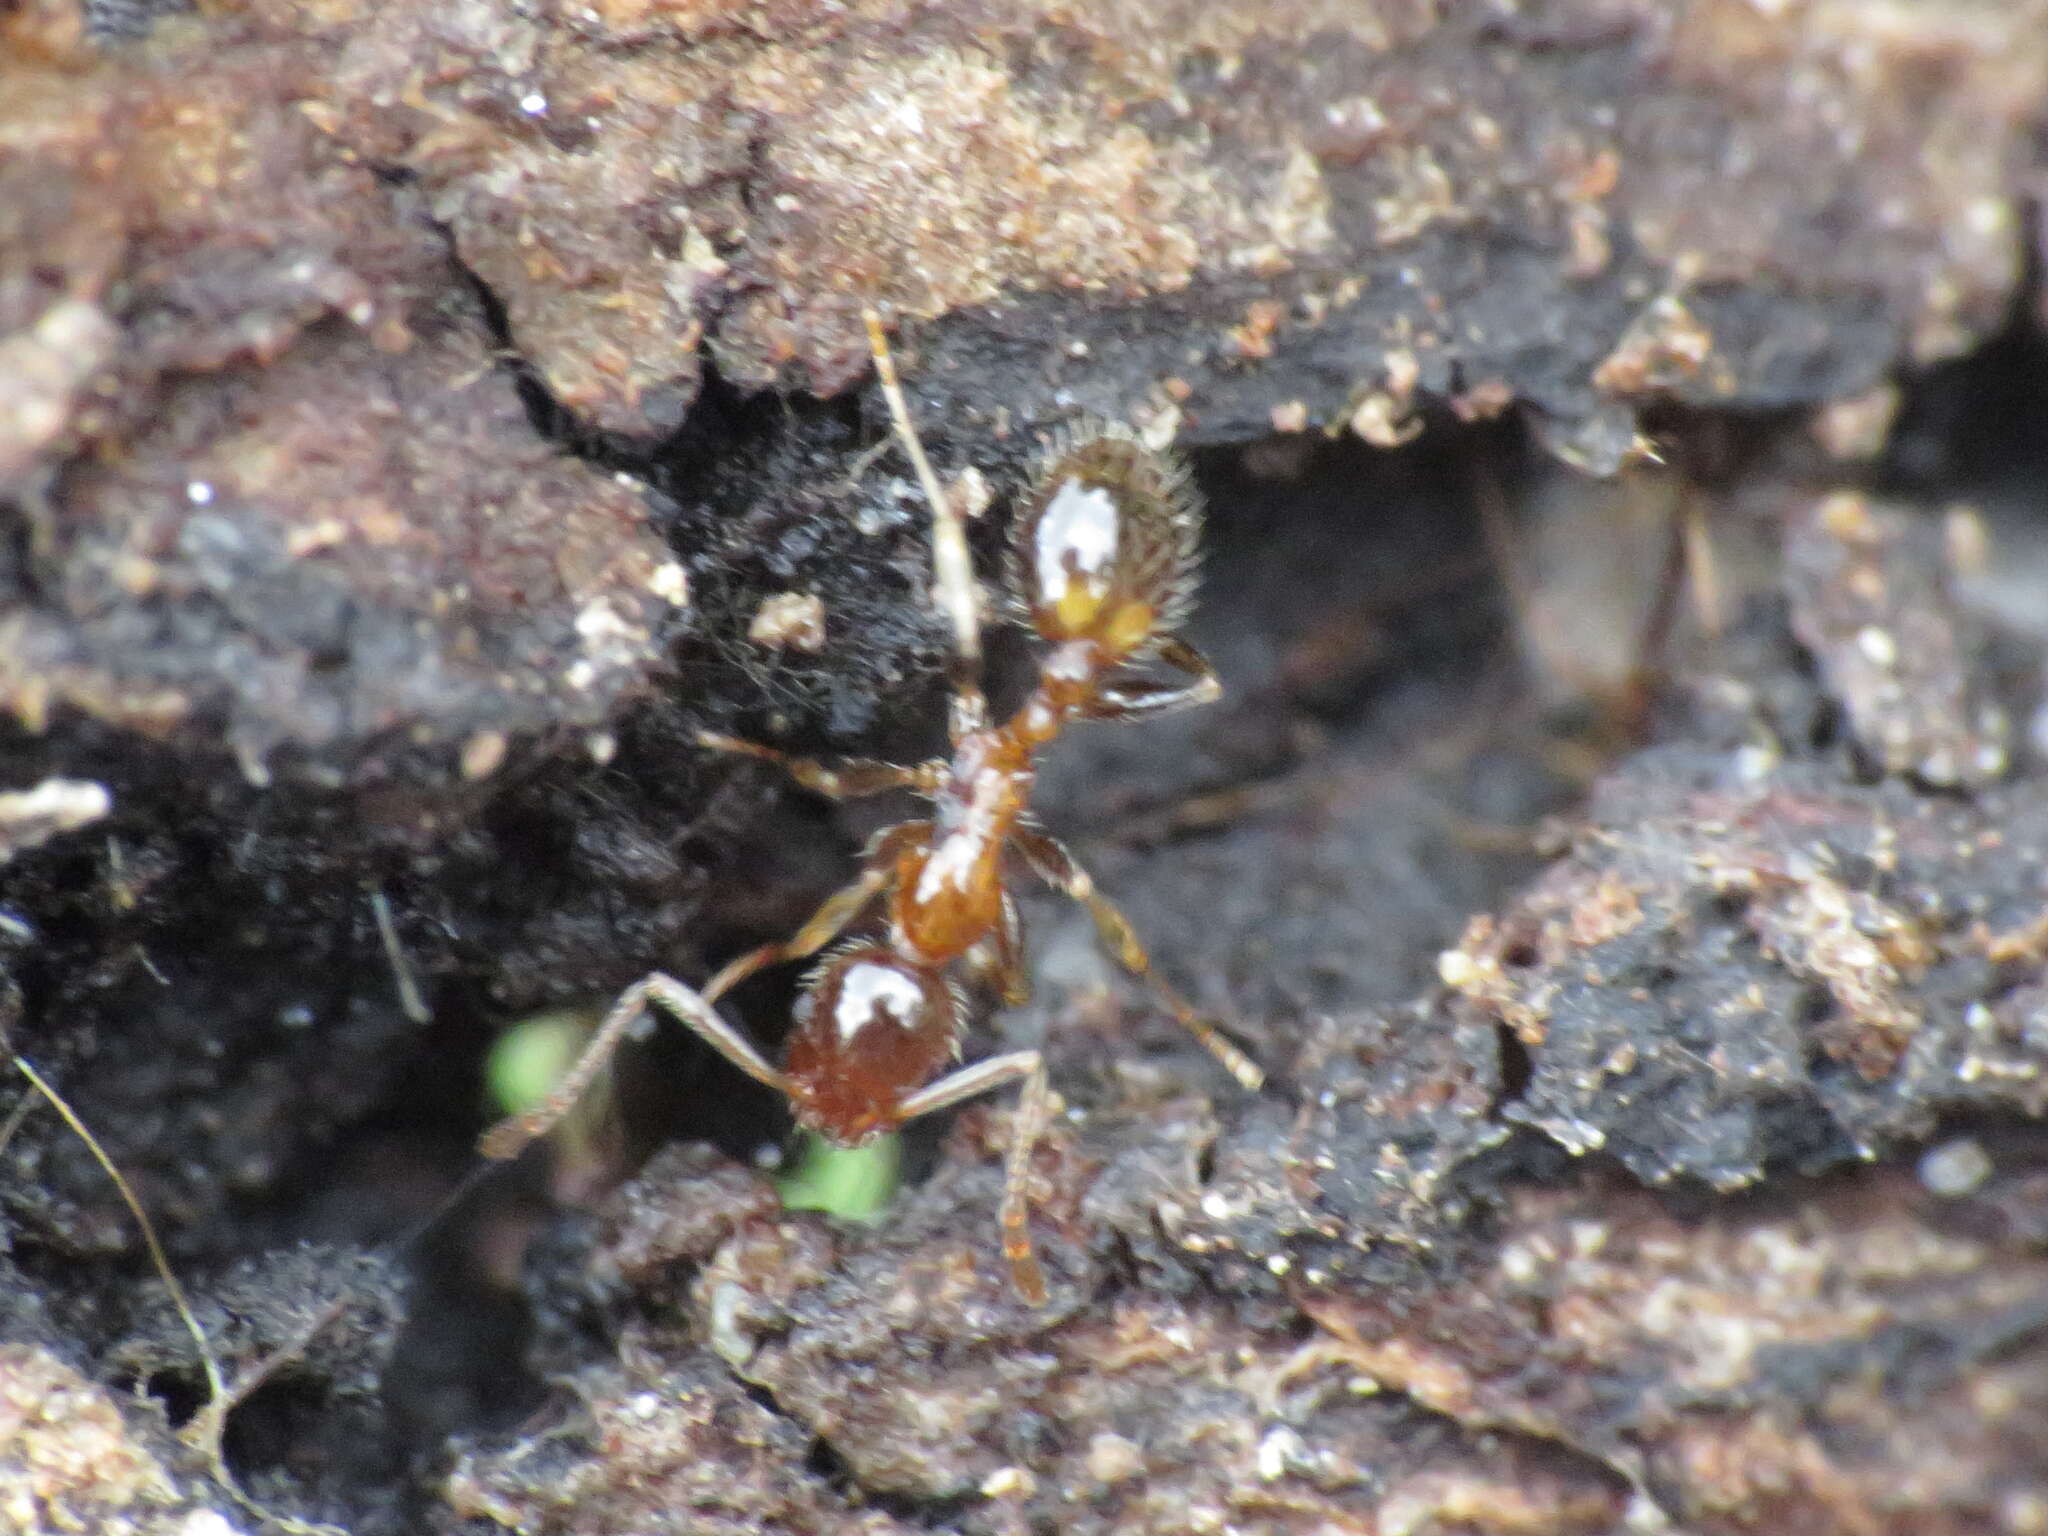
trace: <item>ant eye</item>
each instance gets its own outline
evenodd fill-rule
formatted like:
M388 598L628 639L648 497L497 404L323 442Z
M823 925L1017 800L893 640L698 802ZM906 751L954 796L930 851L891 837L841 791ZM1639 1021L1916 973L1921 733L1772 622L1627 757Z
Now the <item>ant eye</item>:
M1177 630L1191 601L1199 532L1199 512L1179 461L1148 449L1128 428L1096 423L1057 443L1034 477L1015 515L1007 583L1015 607L1048 641L1091 639L1121 658L1136 658L1153 638Z

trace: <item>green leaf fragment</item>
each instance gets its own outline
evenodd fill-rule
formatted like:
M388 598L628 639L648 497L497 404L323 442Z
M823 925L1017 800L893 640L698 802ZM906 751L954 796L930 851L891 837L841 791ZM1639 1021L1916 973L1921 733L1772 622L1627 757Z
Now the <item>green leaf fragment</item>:
M881 1136L861 1146L849 1148L835 1146L814 1133L806 1132L791 1170L775 1179L785 1208L820 1210L844 1219L872 1220L886 1208L898 1184L901 1158L899 1139L893 1135Z
M589 1036L590 1016L586 1010L563 1009L537 1014L507 1029L492 1046L485 1065L485 1082L491 1103L500 1114L520 1114L543 1101L567 1071Z

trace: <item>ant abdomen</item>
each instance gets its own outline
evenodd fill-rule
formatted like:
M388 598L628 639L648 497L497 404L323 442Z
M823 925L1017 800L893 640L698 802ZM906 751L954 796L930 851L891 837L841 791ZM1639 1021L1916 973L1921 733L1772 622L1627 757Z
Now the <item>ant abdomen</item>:
M1110 423L1091 423L1068 434L1042 461L1015 512L1007 572L1009 594L1019 613L1049 642L1092 641L1117 660L1142 658L1154 638L1177 631L1191 604L1197 571L1201 515L1180 460L1148 446L1131 429Z
M785 1073L799 1122L843 1145L857 1144L900 1123L899 1107L908 1093L926 1083L953 1058L960 1032L960 1002L941 971L914 967L884 944L860 943L837 952L819 969L798 1005L787 1045Z

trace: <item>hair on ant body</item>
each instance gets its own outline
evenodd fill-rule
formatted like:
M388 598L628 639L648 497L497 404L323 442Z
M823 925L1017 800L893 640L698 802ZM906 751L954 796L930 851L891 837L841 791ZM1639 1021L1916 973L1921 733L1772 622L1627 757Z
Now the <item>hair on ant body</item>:
M778 763L801 785L836 799L907 788L930 800L930 815L883 829L865 849L857 878L825 901L793 937L739 955L698 992L661 972L648 975L621 996L550 1099L486 1133L484 1154L508 1158L553 1125L588 1086L623 1036L653 1004L696 1033L742 1071L786 1096L799 1123L847 1146L1016 1080L1023 1085L1009 1144L1000 1216L1004 1251L1021 1295L1041 1304L1047 1287L1028 1235L1028 1160L1049 1116L1050 1088L1040 1052L1019 1050L957 1067L969 1013L948 972L982 946L1007 1004L1026 997L1020 916L1010 881L1026 871L1085 906L1117 963L1152 986L1172 1013L1250 1091L1262 1085L1263 1072L1156 973L1131 926L1067 849L1029 820L1036 756L1073 721L1142 719L1217 700L1221 684L1205 658L1181 635L1196 585L1201 514L1183 468L1123 427L1098 423L1062 434L1039 465L1016 511L1005 571L1007 609L1044 642L1034 687L1007 720L991 720L980 678L981 597L959 512L934 475L911 421L877 313L864 312L881 385L898 435L933 512L934 601L952 627L950 755L910 766L854 758L825 763L708 732L701 745ZM765 967L825 952L878 899L885 904L881 935L837 944L806 979L779 1070L719 1016L713 1005L739 982Z

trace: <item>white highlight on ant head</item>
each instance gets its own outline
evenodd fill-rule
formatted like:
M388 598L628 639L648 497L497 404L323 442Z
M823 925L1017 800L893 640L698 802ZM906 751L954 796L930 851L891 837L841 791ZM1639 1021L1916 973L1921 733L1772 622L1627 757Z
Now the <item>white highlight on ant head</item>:
M1084 580L1094 596L1106 594L1116 557L1122 513L1113 495L1106 489L1070 477L1050 499L1034 531L1036 567L1042 603L1056 604L1074 579Z

